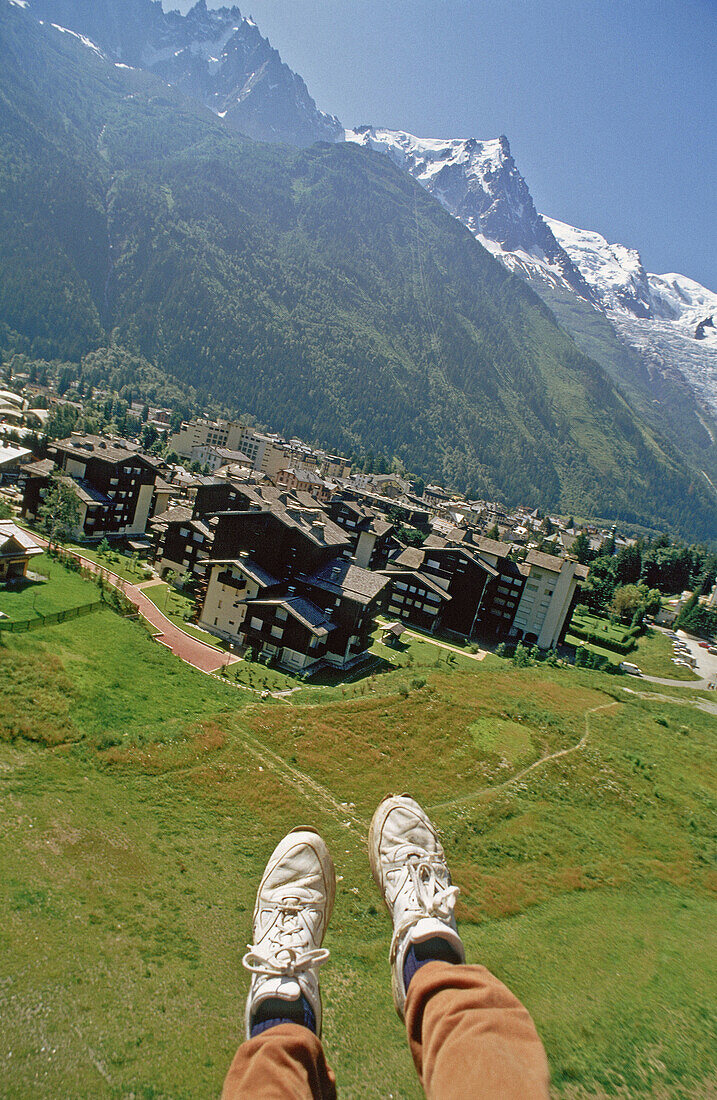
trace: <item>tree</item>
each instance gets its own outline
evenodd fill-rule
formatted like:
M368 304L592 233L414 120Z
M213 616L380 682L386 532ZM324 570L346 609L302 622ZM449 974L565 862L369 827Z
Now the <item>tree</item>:
M571 549L572 553L577 559L580 564L587 564L594 556L591 551L589 539L585 532L580 532L573 542Z
M497 523L493 523L495 524L486 532L486 537L493 540L500 541L500 534L499 529Z
M179 574L173 570L168 570L165 575L165 579L167 586L165 594L165 609L167 608L169 597L173 587L175 587L179 578Z
M521 668L530 666L532 662L528 648L524 646L522 642L518 642L512 660L514 666Z
M110 545L108 539L104 536L98 547L98 556L104 557L108 555L110 551Z
M38 512L38 517L42 528L48 535L49 548L55 542L63 542L67 540L80 523L79 499L73 487L53 476L50 481L45 493L44 501Z
M643 613L645 605L645 592L636 585L628 584L617 588L610 605L610 609L622 622L631 622L637 613Z
M642 557L640 549L637 545L628 545L623 548L617 556L616 569L616 575L619 582L624 585L635 585L640 578L642 567Z

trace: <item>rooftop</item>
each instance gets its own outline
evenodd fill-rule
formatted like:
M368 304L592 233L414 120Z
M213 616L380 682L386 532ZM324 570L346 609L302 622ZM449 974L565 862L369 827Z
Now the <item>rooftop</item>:
M307 582L315 587L345 595L362 603L368 603L376 597L388 583L388 578L380 573L372 572L357 566L346 560L338 559L326 565L307 578Z
M43 553L42 547L37 544L30 534L11 521L0 521L0 555L10 553L10 544L15 542L29 556L33 556Z

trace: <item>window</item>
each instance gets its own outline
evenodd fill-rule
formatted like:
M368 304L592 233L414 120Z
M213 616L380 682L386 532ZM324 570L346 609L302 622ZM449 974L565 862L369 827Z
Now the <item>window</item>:
M272 637L279 639L283 637L283 627L278 626L274 624L271 628L271 633Z
M403 590L405 591L408 587L406 583L401 581L397 581L393 584L396 589Z
M281 607L277 607L276 612L276 618L283 621L287 619L288 613L285 608Z
M256 617L252 617L249 624L251 629L255 631L261 631L264 625L262 620Z
M193 535L193 540L198 543L203 543L204 539L204 537L201 533L195 532Z

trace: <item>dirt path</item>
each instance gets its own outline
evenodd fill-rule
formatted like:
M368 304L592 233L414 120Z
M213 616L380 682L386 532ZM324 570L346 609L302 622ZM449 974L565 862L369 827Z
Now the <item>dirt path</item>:
M590 715L619 706L617 701L587 710L584 715L585 725L585 731L582 737L574 746L545 755L505 781L497 785L481 789L455 799L433 804L428 809L432 811L446 809L469 803L479 798L488 797L505 789L516 783L533 771L552 761L565 757L581 749L587 744L590 734Z

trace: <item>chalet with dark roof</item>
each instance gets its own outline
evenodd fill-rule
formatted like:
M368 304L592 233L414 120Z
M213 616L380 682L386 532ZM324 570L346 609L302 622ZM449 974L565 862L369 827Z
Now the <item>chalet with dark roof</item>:
M135 536L144 534L149 519L157 509L165 510L169 495L169 486L160 478L161 462L143 453L134 445L124 440L91 435L74 434L69 438L55 443L50 449L50 459L23 467L23 492L22 515L32 519L36 519L52 474L56 472L77 495L80 512L80 521L74 535L79 538L100 538L108 536Z

